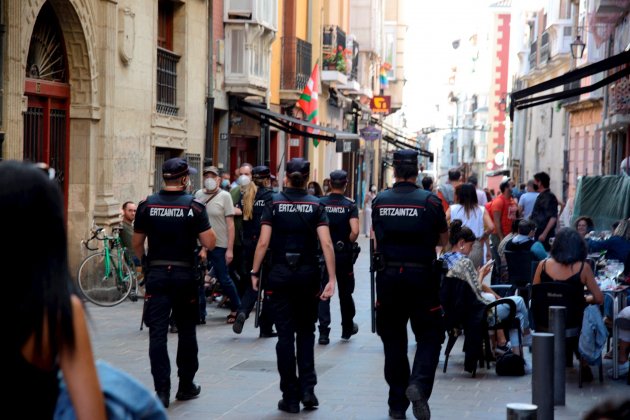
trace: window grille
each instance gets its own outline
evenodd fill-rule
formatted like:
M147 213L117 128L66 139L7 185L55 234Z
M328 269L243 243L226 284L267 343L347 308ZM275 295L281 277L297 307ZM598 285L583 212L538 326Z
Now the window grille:
M177 98L177 66L180 56L168 50L158 47L157 52L157 105L156 109L158 113L169 115L178 115Z

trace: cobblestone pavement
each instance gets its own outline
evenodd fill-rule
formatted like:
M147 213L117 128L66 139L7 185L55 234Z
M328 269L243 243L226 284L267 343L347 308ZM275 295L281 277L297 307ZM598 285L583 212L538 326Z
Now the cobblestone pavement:
M201 385L202 393L198 399L182 402L174 401L177 384L175 361L176 335L168 334L172 368L172 401L168 413L172 419L274 419L293 418L316 419L388 419L387 394L388 390L383 375L383 360L382 345L378 337L370 332L368 240L361 236L360 245L363 250L355 267L357 281L355 297L360 332L346 343L341 340L340 318L337 296L333 297L331 343L326 346L316 345L316 365L318 384L315 390L320 402L320 409L289 415L276 410L281 395L275 359L275 338L260 339L253 325L253 316L247 322L241 335L234 334L230 325L225 324L227 309L220 309L209 303L207 324L197 328L200 366L195 381ZM506 419L506 404L513 402L531 402L531 374L521 377L498 377L493 370L480 369L475 379L463 371L462 337L459 339L449 361L448 372L442 373L443 359L441 355L430 405L434 419ZM104 359L130 373L152 390L152 381L148 356L148 329L139 330L143 303L127 301L113 308L102 308L88 304L92 327L92 336L96 357ZM602 385L597 380L578 389L576 369L567 369L566 406L555 408L555 419L578 419L591 408L609 398L628 398L630 387L622 380L614 381L606 376ZM412 358L416 343L410 342L409 353ZM414 418L409 408L407 418ZM531 356L525 352L529 364Z

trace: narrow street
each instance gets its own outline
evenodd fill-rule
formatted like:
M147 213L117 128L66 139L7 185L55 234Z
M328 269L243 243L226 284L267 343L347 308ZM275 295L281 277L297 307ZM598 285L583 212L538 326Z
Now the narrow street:
M362 235L359 240L362 251L355 267L357 286L354 294L360 331L348 343L340 340L339 312L337 296L333 297L331 343L327 346L316 345L316 368L318 375L318 385L315 390L320 402L320 408L313 411L301 411L298 416L281 413L276 407L280 394L275 359L275 339L259 339L251 317L241 335L233 334L231 325L225 323L227 309L217 309L215 304L209 304L207 324L197 327L200 367L195 380L203 388L199 399L183 402L174 400L177 384L175 361L176 335L168 334L172 369L172 401L168 412L171 419L271 419L294 418L323 419L387 419L387 386L383 377L383 361L382 346L378 336L370 333L368 240ZM458 341L449 361L448 371L442 374L443 356L438 367L433 394L430 401L433 419L506 419L506 404L513 402L531 403L531 374L521 377L498 377L492 365L491 370L480 369L475 379L463 370L462 336ZM101 358L130 373L148 387L153 389L148 356L148 329L139 330L142 304L127 301L117 307L103 308L88 304L92 327L92 336L96 357ZM556 419L578 419L595 405L610 397L628 397L628 387L623 380L613 381L606 376L602 385L597 380L578 389L576 368L567 373L566 406L555 408ZM409 343L409 354L415 350L414 342ZM410 408L406 416L413 418ZM529 364L531 355L525 352Z

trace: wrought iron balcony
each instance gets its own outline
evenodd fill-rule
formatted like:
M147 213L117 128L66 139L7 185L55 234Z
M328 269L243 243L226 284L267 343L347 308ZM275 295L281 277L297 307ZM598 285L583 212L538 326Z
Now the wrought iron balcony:
M324 70L336 70L345 73L344 69L346 68L344 60L344 56L346 49L346 34L341 28L335 25L328 25L323 28L323 36L322 51L323 57L322 64Z
M540 52L539 63L543 63L547 62L550 56L550 52L549 33L546 31L542 33L541 39Z
M177 98L177 64L180 59L180 56L168 50L158 47L157 50L157 105L156 109L158 113L169 115L178 115Z
M312 44L296 37L283 37L282 41L281 87L282 90L295 90L302 91L309 79L312 68Z

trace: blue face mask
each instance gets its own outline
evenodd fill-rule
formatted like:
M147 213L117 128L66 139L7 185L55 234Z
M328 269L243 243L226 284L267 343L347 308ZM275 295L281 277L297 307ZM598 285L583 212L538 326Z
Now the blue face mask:
M280 188L276 186L275 185L272 189L274 193L278 193L280 190Z
M221 183L221 187L223 188L227 188L229 185L229 181L227 179L223 179Z

